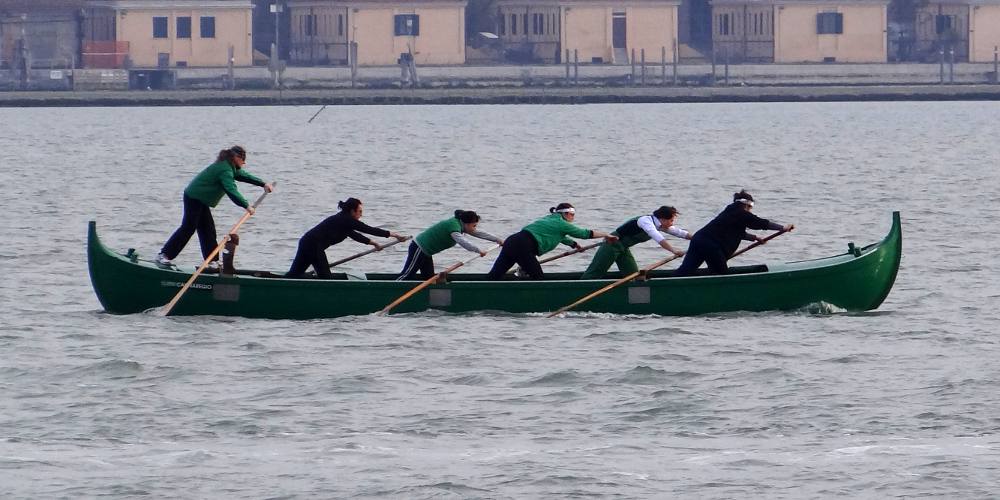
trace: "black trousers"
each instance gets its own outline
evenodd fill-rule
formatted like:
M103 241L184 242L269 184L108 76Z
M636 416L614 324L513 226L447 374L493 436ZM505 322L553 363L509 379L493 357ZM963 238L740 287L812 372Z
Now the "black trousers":
M415 241L411 241L408 250L408 254L400 275L398 276L397 281L402 280L408 280L412 279L419 273L423 280L430 279L434 274L434 264L432 256L427 254L422 251Z
M728 270L727 259L727 255L721 246L713 240L706 238L698 238L697 233L692 239L682 263L674 273L674 276L688 276L693 274L702 263L707 263L708 268L712 274L726 274Z
M313 267L317 277L324 279L332 279L332 274L330 270L329 262L325 253L326 248L305 235L299 242L296 254L290 268L284 277L291 278L302 278L309 267Z
M538 245L533 235L523 230L506 238L499 255L488 275L489 280L501 280L509 269L516 264L532 279L543 279L543 272L541 266L537 259Z
M172 235L162 247L161 252L169 259L175 259L186 245L193 234L197 231L203 258L207 258L218 245L215 225L210 208L202 202L184 195L183 200L183 213L181 225Z

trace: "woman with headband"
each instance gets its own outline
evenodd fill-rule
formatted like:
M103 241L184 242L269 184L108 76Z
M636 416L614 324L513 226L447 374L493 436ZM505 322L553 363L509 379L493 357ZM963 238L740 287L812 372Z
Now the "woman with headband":
M734 201L710 222L694 234L683 262L675 272L673 276L687 276L693 274L702 263L706 263L711 274L725 274L728 270L727 262L737 249L741 240L762 241L760 237L747 232L747 229L792 231L794 224L781 225L759 217L751 213L754 203L753 197L744 190L734 194Z
M254 209L238 190L235 180L263 187L267 193L273 190L274 186L243 170L246 160L246 149L237 145L219 152L216 161L207 167L192 180L183 192L183 213L181 225L165 243L156 259L157 263L164 265L171 265L171 261L180 253L195 232L197 231L203 258L207 259L217 246L217 235L211 208L217 206L223 195L227 195L234 203L253 215ZM215 271L219 266L210 264L209 271Z
M439 222L433 225L416 236L409 246L408 253L403 269L396 281L413 279L419 273L423 279L429 279L435 274L434 269L433 255L458 244L467 250L485 256L487 252L474 245L465 235L471 236L503 245L504 241L500 238L493 235L477 229L480 218L474 211L454 210L454 216Z
M582 228L573 224L575 217L575 209L570 203L561 203L555 207L550 208L550 214L537 220L525 227L519 232L506 238L504 245L488 276L492 280L500 280L515 263L532 279L542 279L544 275L537 257L552 250L560 243L578 249L582 246L567 236L583 239L604 238L606 242L616 242L618 237L607 233Z

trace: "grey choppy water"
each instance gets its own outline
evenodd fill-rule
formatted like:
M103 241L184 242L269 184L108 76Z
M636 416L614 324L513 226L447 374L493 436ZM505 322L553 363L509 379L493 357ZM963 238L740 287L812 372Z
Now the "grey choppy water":
M1000 464L997 321L997 120L1000 103L826 103L818 104L744 104L328 108L310 125L315 107L227 108L0 109L0 182L5 188L0 261L5 279L0 288L0 388L0 495L6 498L123 496L190 497L338 497L441 498L624 497L760 498L933 496L976 499L995 496ZM698 229L742 186L758 196L758 214L797 224L797 231L747 255L746 259L793 260L839 253L847 240L868 244L886 233L892 209L903 211L905 256L896 286L880 310L861 314L815 311L674 318L573 314L555 321L532 315L411 315L294 321L104 315L89 286L84 250L86 220L96 219L108 245L152 256L179 221L181 189L219 148L237 142L251 149L250 170L280 185L242 232L241 266L285 269L298 237L349 195L364 199L367 222L413 233L460 207L480 211L485 230L508 235L561 200L575 203L581 225L609 230L628 217L667 202L682 209L681 225ZM405 253L394 251L365 257L359 270L397 270ZM224 201L214 213L221 229L236 221L241 212ZM655 261L660 251L647 246L636 251L639 262ZM347 241L328 252L334 259L359 250ZM198 247L193 241L178 260L194 265ZM562 259L553 269L580 268L587 260ZM438 264L465 257L451 249Z

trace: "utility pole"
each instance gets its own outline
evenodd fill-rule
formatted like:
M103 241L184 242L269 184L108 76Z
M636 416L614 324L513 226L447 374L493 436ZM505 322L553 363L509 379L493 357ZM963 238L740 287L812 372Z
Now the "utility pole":
M274 44L276 53L281 53L277 51L280 49L279 41L280 27L280 15L283 11L283 5L276 2L270 6L270 11L274 14L275 18L275 23L274 30L275 28Z
M281 85L280 76L283 71L280 58L279 36L280 32L279 28L280 24L280 15L283 10L283 5L276 2L270 5L270 10L275 16L274 24L275 34L274 42L271 47L271 59L269 64L269 68L272 73L273 81L273 86L280 89Z

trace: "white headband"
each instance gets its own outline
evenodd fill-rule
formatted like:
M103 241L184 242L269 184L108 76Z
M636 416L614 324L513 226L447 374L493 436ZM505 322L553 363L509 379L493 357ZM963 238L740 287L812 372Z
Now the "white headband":
M567 208L561 209L556 210L556 213L566 213L575 214L575 208L571 207Z
M736 201L752 207L754 206L754 202L750 200L746 199L737 199Z

